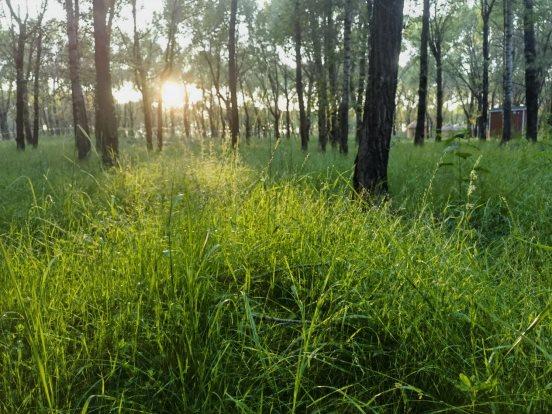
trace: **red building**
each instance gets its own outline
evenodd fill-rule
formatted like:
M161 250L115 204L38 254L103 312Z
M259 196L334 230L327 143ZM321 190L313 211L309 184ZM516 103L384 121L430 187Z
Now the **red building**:
M517 138L522 137L526 128L527 118L527 109L524 107L514 107L512 110L512 138ZM501 138L503 129L503 108L498 108L490 111L490 119L488 132L488 136L492 138Z

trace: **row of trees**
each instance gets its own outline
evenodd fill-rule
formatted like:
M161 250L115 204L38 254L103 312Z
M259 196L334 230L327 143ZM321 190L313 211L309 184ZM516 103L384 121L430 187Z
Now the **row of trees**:
M511 106L525 102L528 109L527 137L536 141L539 124L552 109L551 63L552 51L552 5L545 0L481 0L477 2L444 0L419 0L417 9L423 12L403 15L404 1L350 0L273 0L261 6L254 0L165 0L150 26L140 24L144 0L57 0L65 9L65 17L45 21L46 10L53 5L44 0L31 18L27 8L12 4L15 0L3 0L8 8L4 19L12 26L0 32L6 46L0 50L0 127L4 137L10 136L8 119L15 119L17 148L24 149L26 143L36 147L41 124L55 131L61 125L73 125L78 157L86 158L91 149L90 136L93 131L105 164L114 164L118 151L118 123L142 130L148 150L163 148L169 123L171 136L225 138L229 132L232 148L238 145L240 136L247 142L254 136L290 137L298 133L303 151L309 148L311 136L317 136L318 148L324 152L329 144L343 153L348 153L350 134L360 143L355 182L358 188L385 187L385 178L373 172L386 170L390 136L410 123L414 111L416 124L415 144L422 144L427 137L428 123L435 124L435 138L440 141L445 122L453 123L462 116L470 132L486 140L490 107L501 104L505 114L503 141L511 138ZM189 95L182 96L182 108L165 107L161 86L170 80L195 85L202 98L192 103ZM111 85L120 86L130 81L141 94L141 112L135 111L133 104L114 103ZM33 82L33 106L30 102L28 83Z

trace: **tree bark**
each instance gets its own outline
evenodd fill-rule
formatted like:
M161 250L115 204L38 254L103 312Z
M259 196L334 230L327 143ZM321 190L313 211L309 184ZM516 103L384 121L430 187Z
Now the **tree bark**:
M373 18L370 30L370 49L369 70L367 90L367 110L364 114L364 121L365 128L361 139L355 164L353 183L355 189L360 195L386 193L388 189L388 183L387 172L391 137L393 124L400 52L401 48L404 0L374 0Z
M481 111L479 116L478 129L478 138L485 141L487 136L488 116L489 102L488 103L489 87L490 48L490 44L489 40L490 32L490 17L496 0L481 0L481 13L483 24L483 65L482 82Z
M112 166L117 162L118 152L118 140L117 121L115 113L115 107L112 92L112 86L110 66L110 55L109 32L106 20L108 8L107 5L107 0L93 0L94 30L95 52L96 82L96 138L100 148L104 165L108 166Z
M25 44L27 36L27 25L26 22L19 25L19 30L15 52L16 84L16 144L18 150L25 150L25 134L25 111L28 111L26 99L27 93L27 79L24 68L25 54Z
M329 101L327 122L328 124L327 129L332 147L336 146L338 142L338 124L337 95L337 71L335 45L335 26L333 16L334 0L325 0L326 26L324 36L324 49L326 70L328 71L329 89Z
M40 72L42 55L43 43L43 29L40 27L38 30L36 42L36 51L34 71L33 105L33 127L32 144L35 149L38 145L39 140L40 124Z
M294 25L296 72L296 84L297 96L299 103L300 132L301 144L301 148L304 152L308 150L308 128L305 108L303 84L302 73L302 61L301 48L302 44L301 9L300 0L295 0L295 14Z
M525 80L526 96L527 118L527 128L526 135L527 139L536 142L538 134L539 87L539 77L537 63L537 49L535 31L534 0L524 0L525 9L524 10L524 32L525 54Z
M503 87L504 96L503 109L503 127L502 142L504 143L509 141L512 136L512 132L511 128L512 124L512 87L513 83L512 79L513 73L513 23L512 0L504 0L504 64Z
M429 35L430 13L430 0L424 0L423 11L423 16L420 53L420 70L418 99L418 107L416 129L414 141L416 145L423 145L425 137L426 131L427 102L428 84L428 51Z
M364 92L366 88L366 80L368 55L369 51L367 50L369 26L372 14L373 0L366 0L367 5L365 18L361 22L361 50L358 71L358 83L356 103L355 107L356 121L356 139L357 145L360 141L363 125Z
M231 0L231 9L229 31L229 40L228 44L229 56L229 79L230 101L230 111L229 116L231 135L231 143L233 149L237 147L239 135L239 112L237 94L238 71L236 57L236 24L237 16L238 0Z
M351 68L351 37L352 15L352 0L345 0L344 38L344 42L343 46L344 50L343 70L342 98L340 103L339 116L340 125L339 136L340 151L343 155L348 153L349 116L349 104L350 86L351 82L350 78Z
M72 98L72 108L74 129L75 143L78 158L82 160L86 158L91 150L90 133L84 96L81 83L80 74L80 54L78 37L79 25L79 0L66 0L65 5L67 17L68 50L69 66L69 72L71 84Z
M137 24L137 13L136 0L132 0L133 30L133 35L134 39L133 50L135 70L135 77L138 88L142 95L142 106L146 139L146 146L148 151L153 150L153 116L151 104L151 98L147 72L144 61Z
M319 149L323 152L327 151L326 150L328 140L327 123L328 102L326 76L322 60L322 47L320 39L320 29L317 16L312 10L310 13L310 20L313 48L313 52L317 84L318 104L318 121Z

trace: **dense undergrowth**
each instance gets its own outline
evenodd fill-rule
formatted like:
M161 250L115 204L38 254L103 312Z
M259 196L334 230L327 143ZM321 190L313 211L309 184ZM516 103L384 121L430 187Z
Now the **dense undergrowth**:
M286 143L270 148L266 142L255 142L235 157L214 145L171 146L162 154L147 154L137 146L126 145L119 168L104 172L95 157L82 164L73 161L71 140L45 139L38 150L16 153L11 142L0 144L0 412L156 412L374 412L543 413L552 410L552 323L550 314L552 283L552 148L549 142L529 145L520 141L501 148L495 143L429 144L422 148L399 142L393 145L390 170L391 198L369 205L353 200L349 185L353 158L330 152L324 156L314 151L306 157Z

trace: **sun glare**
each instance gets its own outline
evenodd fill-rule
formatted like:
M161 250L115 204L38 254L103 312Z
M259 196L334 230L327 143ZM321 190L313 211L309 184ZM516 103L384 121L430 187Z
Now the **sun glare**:
M180 82L168 81L163 84L162 91L164 106L169 109L182 108L184 105L186 93L188 95L189 103L194 104L202 99L202 93L194 84L185 84Z

